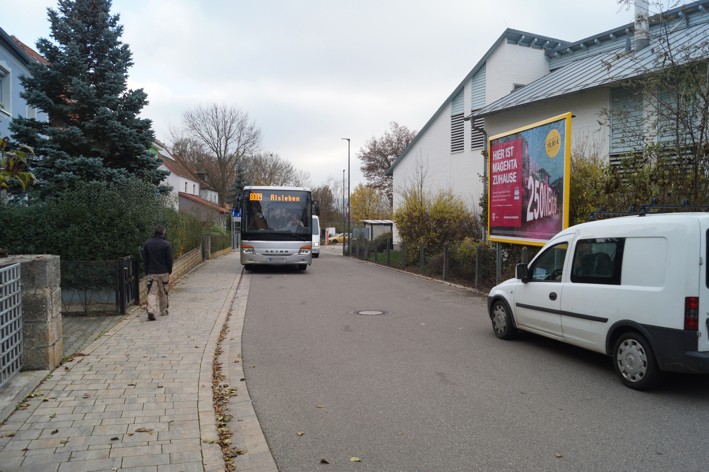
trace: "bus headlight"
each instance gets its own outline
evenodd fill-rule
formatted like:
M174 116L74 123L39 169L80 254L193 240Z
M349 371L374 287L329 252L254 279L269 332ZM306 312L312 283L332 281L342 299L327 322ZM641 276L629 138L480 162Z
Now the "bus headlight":
M302 246L300 249L298 254L301 255L307 255L311 253L312 248L313 247L309 245L307 246Z
M253 246L247 245L243 244L245 245L242 245L242 253L244 254L248 254L250 255L255 254L255 250L254 250Z

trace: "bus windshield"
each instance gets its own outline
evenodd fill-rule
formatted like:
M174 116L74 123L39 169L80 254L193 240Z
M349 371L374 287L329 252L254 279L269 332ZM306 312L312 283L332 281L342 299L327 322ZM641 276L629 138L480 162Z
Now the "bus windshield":
M311 236L312 215L310 190L304 189L278 188L247 188L244 193L242 217L242 227L243 239L255 238L272 240L277 239L298 239L309 240Z

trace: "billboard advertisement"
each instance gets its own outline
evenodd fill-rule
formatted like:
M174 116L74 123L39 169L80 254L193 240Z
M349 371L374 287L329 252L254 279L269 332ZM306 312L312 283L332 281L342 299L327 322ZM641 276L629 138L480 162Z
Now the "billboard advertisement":
M490 137L488 143L488 218L489 240L529 245L543 245L554 235L568 226L569 178L570 159L571 113L567 113L511 131Z

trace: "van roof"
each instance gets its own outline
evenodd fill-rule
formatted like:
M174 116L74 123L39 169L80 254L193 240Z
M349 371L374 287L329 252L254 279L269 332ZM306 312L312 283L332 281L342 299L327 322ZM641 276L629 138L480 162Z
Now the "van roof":
M562 232L563 234L600 230L613 228L618 229L643 226L649 224L655 226L667 224L674 225L695 221L697 222L702 221L709 222L709 212L680 212L676 213L650 213L643 215L624 216L589 222L581 223L568 228Z

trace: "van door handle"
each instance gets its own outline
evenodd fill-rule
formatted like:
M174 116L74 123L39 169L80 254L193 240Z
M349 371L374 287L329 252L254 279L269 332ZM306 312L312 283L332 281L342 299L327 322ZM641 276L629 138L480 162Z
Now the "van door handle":
M555 292L551 292L549 295L549 299L553 301L557 299L557 294Z

